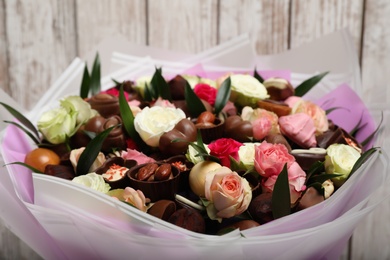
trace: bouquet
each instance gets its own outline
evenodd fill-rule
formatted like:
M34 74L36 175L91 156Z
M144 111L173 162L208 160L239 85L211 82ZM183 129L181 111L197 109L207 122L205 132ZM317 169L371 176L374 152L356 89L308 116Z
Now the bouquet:
M262 239L276 238L285 234L301 234L303 239L316 230L325 229L327 224L344 225L345 220L337 217L344 214L352 220L364 212L364 199L351 192L365 184L364 169L381 166L378 160L384 160L379 148L372 148L372 139L377 131L368 112L356 94L346 85L342 85L314 102L305 99L305 93L314 90L326 73L311 77L294 88L289 81L291 75L286 71L214 72L205 70L199 65L183 73L164 76L164 67L155 69L153 75L120 81L116 80L102 92L100 88L99 60L97 56L91 72L85 67L79 95L71 95L60 99L60 104L42 113L37 122L40 135L34 125L10 107L2 104L21 121L8 128L3 143L3 153L8 166L21 171L28 169L47 175L34 175L34 191L47 189L45 196L23 189L20 193L23 200L34 203L27 206L38 216L36 205L42 205L65 212L61 217L68 218L85 236L71 245L74 256L89 255L99 239L95 238L93 246L87 244L88 238L101 233L115 234L115 242L119 249L111 248L107 252L142 252L131 247L142 243L147 249L153 243L163 251L174 246L176 257L218 256L214 251L228 242L234 242L233 256L253 256L254 250L250 245ZM13 160L11 152L22 146L22 160ZM50 235L62 240L45 221L41 223ZM39 148L30 148L23 132L27 133ZM315 247L306 257L324 254ZM206 237L209 248L202 252L198 252ZM323 214L330 205L333 212ZM109 255L103 249L98 255ZM48 174L62 178L47 178ZM167 237L172 243L163 243ZM15 136L20 143L14 144ZM187 73L196 69L196 74ZM55 196L46 196L54 192Z

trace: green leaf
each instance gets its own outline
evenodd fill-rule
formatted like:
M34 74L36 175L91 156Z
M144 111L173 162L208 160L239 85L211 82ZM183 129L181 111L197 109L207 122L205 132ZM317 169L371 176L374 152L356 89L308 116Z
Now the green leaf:
M326 76L329 72L326 72L319 74L308 79L303 82L295 88L295 96L301 97L303 96L312 88L318 83L322 80L322 78Z
M124 94L123 86L121 85L120 89L119 98L119 105L120 113L122 120L122 122L127 133L131 138L138 146L138 147L146 152L148 149L147 145L145 144L139 135L134 126L134 118L135 118L129 106Z
M104 141L111 131L116 127L118 127L118 125L109 128L100 133L93 139L89 142L85 148L85 149L81 154L77 164L76 171L76 176L88 174L91 166L97 157L100 151L101 151L102 145Z
M111 79L116 86L118 86L122 84L124 84L112 78Z
M355 173L357 169L359 169L364 162L374 153L379 149L377 148L372 148L363 153L355 163L350 173L347 178L347 180Z
M151 84L155 94L156 94L155 98L156 100L159 96L160 97L163 99L171 101L172 99L169 86L168 84L162 75L161 67L160 69L156 68L155 72L151 80Z
M231 87L231 81L230 77L229 77L225 79L218 90L216 98L214 107L215 111L214 111L217 116L222 110L225 106L230 97Z
M38 145L42 142L40 140L36 138L33 134L21 125L15 122L11 121L4 120L3 122L15 125L16 126L20 129L33 140L36 145Z
M335 107L325 110L326 115L327 115L336 110L341 109L346 109L343 107Z
M198 117L201 113L206 111L206 109L204 105L200 99L194 92L188 82L186 80L185 91L185 98L186 102L190 115L194 118Z
M264 81L264 80L261 76L257 71L256 67L255 66L254 75L253 76L261 83L265 82Z
M322 185L322 183L318 182L314 182L316 183L313 183L307 186L307 188L312 187L316 189L320 195L324 196L325 194L325 190ZM307 189L306 190L307 192Z
M11 114L22 124L33 133L38 140L40 139L38 132L38 131L32 123L23 115L15 109L8 105L2 102L0 102L1 105Z
M149 102L153 100L154 99L154 95L153 90L148 83L145 83L144 92L144 100Z
M13 163L4 164L6 165L10 165L14 164L21 165L31 170L32 172L37 173L44 174L44 173L37 169L25 163L21 162L11 162Z
M99 93L101 89L101 77L100 60L98 52L95 57L94 63L93 66L91 73L90 84L90 90L92 95L95 95Z
M383 120L383 111L381 114L381 120L378 126L374 132L363 141L362 140L361 144L363 147L372 140L380 128L382 124Z
M312 164L306 175L306 182L308 182L312 175L314 175L318 173L319 173L324 170L324 162L318 161Z
M283 169L280 174L279 174L275 183L274 188L272 194L272 211L274 219L280 218L289 215L291 212L291 204L289 183L288 176L287 168L287 164L285 164Z
M83 76L80 89L80 97L84 99L88 97L90 89L91 79L88 69L87 64L85 64Z

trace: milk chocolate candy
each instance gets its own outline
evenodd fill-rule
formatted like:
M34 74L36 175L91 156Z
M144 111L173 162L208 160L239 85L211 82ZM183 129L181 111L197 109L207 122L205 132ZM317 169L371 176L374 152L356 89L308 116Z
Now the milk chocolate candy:
M184 100L185 98L185 94L184 96L185 90L186 80L180 75L176 75L175 77L168 82L168 85L170 90L171 96L173 100Z
M319 161L322 162L325 160L326 150L322 148L311 148L309 149L295 149L291 151L291 154L295 157L296 161L304 171L306 171L310 169L313 164Z
M301 210L315 205L323 201L324 201L324 196L319 193L314 187L309 187L305 192L299 202L298 206L298 210Z
M276 144L282 144L286 146L289 152L291 151L291 147L286 138L281 134L270 134L265 137L265 141L269 143Z
M282 78L269 78L264 81L263 84L266 88L271 100L280 101L286 100L288 97L293 96L295 92L294 88L289 81L286 80Z
M239 142L249 142L251 141L251 137L253 137L253 129L252 124L248 121L242 120L241 116L235 115L227 118L226 117L225 124L225 137L231 138Z
M156 201L153 205L148 211L148 213L156 217L165 221L168 221L171 216L176 210L176 205L174 201L168 200L158 200L160 201Z
M91 97L88 102L90 103L92 109L93 109L97 110L100 115L106 118L113 115L120 115L119 105L119 101L117 97L109 94L104 93L100 93Z
M268 100L261 100L257 102L258 107L275 113L279 117L288 115L291 113L291 109L288 105L283 102L266 99Z

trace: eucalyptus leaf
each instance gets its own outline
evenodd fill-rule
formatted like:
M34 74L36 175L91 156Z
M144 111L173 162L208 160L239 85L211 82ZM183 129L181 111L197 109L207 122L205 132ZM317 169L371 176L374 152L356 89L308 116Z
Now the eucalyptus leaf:
M295 88L295 94L293 95L300 97L304 96L307 92L311 90L314 86L322 80L322 78L326 76L329 72L326 72L319 74L308 79L303 82Z
M118 127L118 125L109 128L100 133L93 139L89 142L80 156L76 167L76 176L88 174L90 168L101 150L103 142L112 130L116 127Z
M15 164L17 165L21 165L31 170L32 172L37 173L44 174L44 173L37 169L25 163L21 162L11 162L13 163L9 163L5 165L11 165Z
M218 90L216 98L214 107L215 111L214 111L217 116L222 110L225 106L230 97L231 91L231 81L230 77L229 77L225 79Z
M10 106L2 102L0 102L1 105L11 114L23 125L33 133L38 141L40 138L38 132L38 131L34 125L22 114L18 111Z
M87 64L85 64L82 81L81 83L80 92L80 97L84 99L88 97L90 89L91 79L88 69Z
M99 93L101 89L101 78L100 59L99 54L97 53L94 61L91 73L90 82L90 91L92 95L95 95Z
M274 187L272 194L272 211L274 219L276 219L289 215L291 212L291 205L289 181L288 179L287 164L285 164L282 171L281 172L278 176L276 181Z
M265 82L264 81L264 77L263 79L261 76L257 71L257 70L255 66L254 75L253 74L254 78L255 78L261 83Z
M138 147L142 149L146 152L148 149L147 145L145 144L139 135L134 126L134 120L135 118L129 106L124 94L123 86L121 85L120 89L119 98L119 105L120 113L122 120L122 122L127 133L131 138L138 146Z
M33 134L21 125L15 122L11 121L4 120L3 122L10 124L12 124L19 128L20 129L27 135L31 138L36 145L38 145L42 142L40 140L36 138Z
M188 81L186 81L185 88L185 98L188 109L190 114L193 118L197 118L201 113L206 111L206 109L204 105L200 99L194 92L190 85L189 85Z

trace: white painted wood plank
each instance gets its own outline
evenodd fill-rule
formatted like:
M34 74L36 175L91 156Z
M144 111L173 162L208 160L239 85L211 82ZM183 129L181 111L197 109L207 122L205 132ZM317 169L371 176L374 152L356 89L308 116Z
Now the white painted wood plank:
M1 19L5 17L5 11L3 3L4 2L0 2L0 87L4 90L9 94L10 94L10 92L8 84L8 62L7 47L6 34L5 19Z
M146 44L146 0L134 0L130 1L124 0L101 0L97 1L93 0L76 0L77 18L78 53L82 58L94 47L106 38L119 35L123 36L129 41L133 43Z
M195 53L204 50L217 44L217 23L218 19L217 8L217 0L202 1L194 0L183 1L179 0L150 0L148 6L148 17L149 31L148 36L149 40L148 42L151 46Z
M287 50L288 46L289 11L289 0L279 0L275 1L271 0L262 1L248 0L228 0L223 2L222 0L220 8L219 35L220 42L224 42L232 38L242 34L248 34L250 39L254 42L258 54L272 54L281 52Z
M362 25L363 0L293 0L291 8L291 47L299 46L303 43L308 42L321 36L341 29L348 28L354 40L355 46L357 51L360 52L361 33Z
M35 0L17 1L5 0L5 14L6 32L9 66L9 86L11 96L23 105L29 108L40 98L42 94L69 64L76 54L75 44L74 21L74 6L72 1L50 0L52 1L39 1L39 5Z
M375 1L366 1L364 30L362 50L362 65L363 99L377 109L377 115L382 109L385 121L381 124L384 128L383 138L379 141L384 149L386 149L388 155L390 155L390 141L388 138L390 134L390 89L389 85L390 79L390 8L389 2L385 0L379 0ZM388 198L366 218L356 230L353 237L353 250L352 259L390 259L390 198ZM373 200L377 201L384 198L385 191L389 189L389 183L379 190Z

